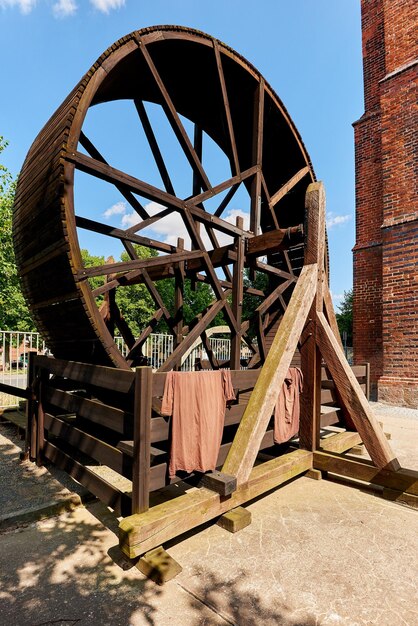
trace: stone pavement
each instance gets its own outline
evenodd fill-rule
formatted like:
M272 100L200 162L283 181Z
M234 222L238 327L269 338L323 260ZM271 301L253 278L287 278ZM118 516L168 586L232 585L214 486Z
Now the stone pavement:
M100 502L22 527L10 528L0 534L0 624L23 626L69 625L76 624L176 626L224 625L343 626L416 626L418 622L418 511L382 499L366 489L356 489L336 482L310 480L304 476L249 504L253 523L233 536L213 523L166 546L167 552L183 566L183 573L160 588L144 577L132 563L122 556L117 546L117 520ZM418 411L406 414L374 404L374 410L392 436L392 443L403 465L418 470Z

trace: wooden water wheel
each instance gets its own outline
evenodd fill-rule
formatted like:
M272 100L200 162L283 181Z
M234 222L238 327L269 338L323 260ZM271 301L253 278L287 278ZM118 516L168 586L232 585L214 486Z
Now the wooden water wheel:
M164 372L179 365L183 354L200 335L215 368L216 364L204 332L221 310L232 334L231 368L239 369L240 341L246 341L254 353L250 367L262 365L304 262L304 241L301 227L305 219L304 198L308 186L315 177L301 138L279 98L257 70L241 56L213 37L187 28L160 26L136 31L116 42L100 57L49 120L32 145L22 169L16 195L14 226L15 253L24 293L37 326L57 358L128 368L140 363L142 345L159 320L164 318L174 338L174 351L161 368ZM119 168L110 153L102 151L85 130L85 118L93 108L108 107L121 101L129 103L136 116L130 133L133 144L139 127L149 143L148 157L157 168L161 185L142 178L136 164ZM95 219L83 217L79 212L76 192L79 172L117 192L137 215L137 223L127 228L112 227L99 216ZM155 303L155 313L140 336L134 336L116 305L115 291L143 282ZM149 114L150 103L162 110L189 168L189 189L187 194L176 192L175 172L164 156ZM81 228L122 243L131 260L84 268L80 250L79 235ZM210 284L214 301L186 326L181 316L184 279ZM177 212L186 228L190 242L172 244L163 239L146 237L146 228ZM173 316L168 312L154 283L163 277L175 280L176 310ZM206 144L215 145L227 167L212 181L205 160ZM257 271L267 276L262 289L243 283L243 274L246 267L253 277ZM247 225L239 217L234 224L226 215L240 193L240 212L249 216ZM251 319L242 319L243 294L257 299ZM130 349L125 358L114 342L113 327L117 327ZM139 259L133 244L140 244L158 252L158 256ZM104 275L106 283L95 290L90 279ZM159 213L151 213L147 206L147 201L161 205ZM97 296L105 294L105 306L97 306ZM252 328L258 340L255 346L248 333Z

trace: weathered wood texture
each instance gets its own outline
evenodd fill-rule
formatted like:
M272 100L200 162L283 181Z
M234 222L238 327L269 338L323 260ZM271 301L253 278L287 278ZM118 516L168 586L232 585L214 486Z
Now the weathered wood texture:
M403 469L399 469L395 471L383 468L378 468L371 462L364 460L359 460L318 451L314 453L314 459L313 463L315 468L321 470L363 481L418 496L418 472L413 470Z
M311 304L315 294L317 279L317 265L313 264L303 269L289 303L274 341L250 398L222 471L236 476L239 484L245 483L249 476L277 399L277 391L282 385L294 353Z
M306 194L305 202L306 214L306 230L307 240L305 248L305 265L315 263L318 267L316 293L308 317L308 323L303 334L301 344L301 367L303 375L304 392L301 398L301 409L299 435L301 447L310 450L314 450L318 447L319 441L321 394L321 356L316 344L316 311L321 311L323 306L323 286L325 270L324 264L325 246L325 191L322 182L316 182L309 185Z
M323 313L317 312L317 340L318 346L327 364L338 390L340 397L373 461L377 467L390 469L395 471L401 467L377 421L357 380L347 362L343 352Z
M175 499L154 507L144 514L131 516L122 520L119 527L120 548L131 558L138 556L159 545L244 503L249 501L275 487L306 471L312 467L312 452L297 450L272 461L267 462L252 469L248 482L238 486L237 490L230 496L225 498L214 492L203 488L192 491Z

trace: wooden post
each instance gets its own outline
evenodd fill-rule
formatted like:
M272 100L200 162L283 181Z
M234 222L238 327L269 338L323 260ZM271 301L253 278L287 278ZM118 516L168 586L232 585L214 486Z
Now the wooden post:
M49 372L42 368L40 375L37 409L36 434L36 463L38 466L42 466L44 461L44 448L45 444L44 423L44 407L43 405L46 388L49 378Z
M282 385L291 362L317 288L317 264L311 264L303 268L289 303L248 403L223 467L221 472L236 476L238 485L245 483L249 477L263 437L277 400L278 391Z
M238 327L241 327L243 296L243 277L245 254L244 248L245 242L244 237L238 236L235 241L237 256L236 260L234 264L233 277L232 302L232 311L237 323ZM230 370L240 370L241 339L241 334L232 331L231 339ZM244 222L243 217L236 217L236 226L243 230Z
M184 262L180 262L175 270L175 309L176 313L174 330L175 334L174 341L174 349L180 344L183 339L182 331L183 327L183 314L184 292ZM178 252L184 250L184 238L178 238L177 243ZM178 362L173 369L178 370L182 367Z
M306 228L307 238L305 253L305 265L316 263L318 268L317 291L308 318L308 324L302 337L301 358L302 371L304 376L303 385L303 392L301 398L301 409L299 435L300 447L309 450L315 450L319 447L320 425L321 379L321 356L316 344L316 311L322 311L323 307L325 241L325 191L322 182L309 184L306 194L305 205L307 212L307 224Z
M142 513L148 510L149 504L150 462L150 440L151 420L152 398L152 367L137 367L135 375L134 427L134 445L132 475L132 514Z
M35 352L29 352L27 376L27 387L28 395L26 405L26 428L25 445L24 458L33 458L33 452L35 448L32 448L32 426L35 408L34 386L35 368L34 361L36 354Z

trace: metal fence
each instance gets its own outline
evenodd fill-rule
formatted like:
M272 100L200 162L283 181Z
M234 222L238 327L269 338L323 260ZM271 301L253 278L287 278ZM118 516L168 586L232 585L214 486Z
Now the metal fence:
M38 354L47 354L48 352L44 342L38 333L34 332L0 331L0 382L9 385L22 388L26 388L27 368L30 352L35 352ZM0 392L0 408L14 407L18 405L19 398Z
M0 382L22 388L26 388L27 366L30 352L35 352L39 354L49 354L45 344L38 333L32 332L0 331ZM149 364L157 370L173 351L173 336L166 334L150 334L143 348L143 354L147 357ZM228 360L230 356L230 338L209 337L209 343L216 359L220 361ZM200 343L189 353L182 364L181 369L185 371L194 370L197 358L204 360L208 358L206 352ZM0 392L0 408L18 407L19 398ZM116 337L115 342L122 353L125 357L129 351L122 337ZM245 360L252 356L249 348L243 345L241 352L241 358Z

